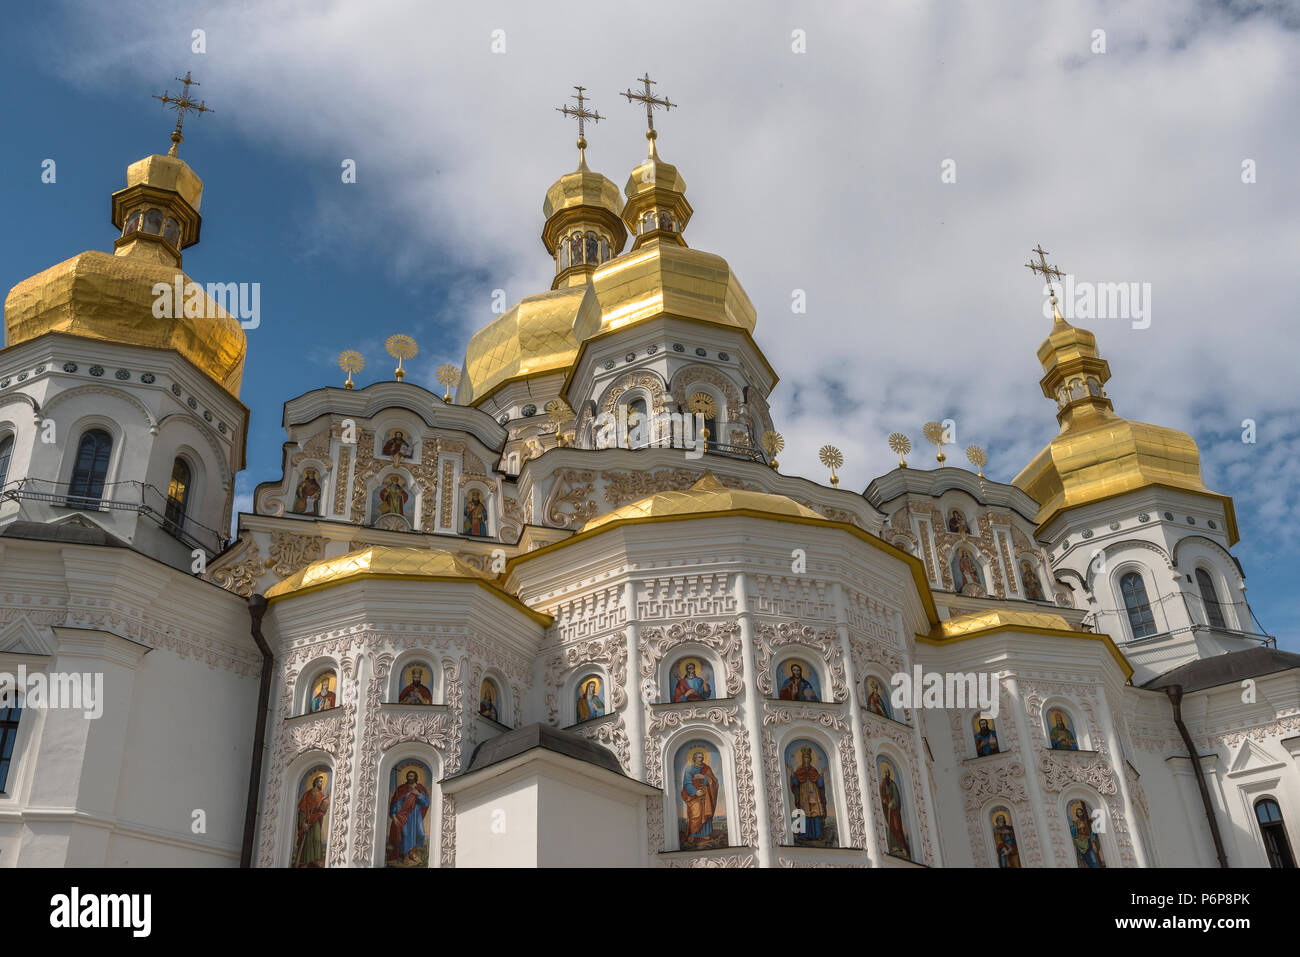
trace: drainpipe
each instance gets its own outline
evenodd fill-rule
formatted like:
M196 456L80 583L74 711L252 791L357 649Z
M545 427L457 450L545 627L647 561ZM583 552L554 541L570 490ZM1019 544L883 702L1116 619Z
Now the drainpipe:
M240 865L241 868L251 868L258 806L270 688L273 664L273 654L261 631L261 623L267 608L267 600L261 594L254 594L247 600L251 623L251 634L261 653L263 661L260 682L256 725L253 740L252 754Z
M1198 755L1181 714L1182 687L1178 685L1170 685L1163 688L1171 702L1175 722L1192 762L1192 766L1207 820L1214 844L1220 867L1227 869L1229 865L1212 803Z

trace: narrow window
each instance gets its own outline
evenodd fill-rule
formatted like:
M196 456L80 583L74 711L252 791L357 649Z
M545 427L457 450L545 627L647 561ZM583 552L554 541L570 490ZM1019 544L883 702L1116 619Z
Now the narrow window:
M1264 798L1255 803L1255 811L1271 868L1295 868L1295 861L1288 839L1278 802L1271 798ZM0 772L0 790L3 786L3 774Z
M1152 612L1148 601L1147 594L1141 575L1135 572L1130 572L1122 577L1120 585L1129 621L1135 639L1145 638L1157 633Z
M7 480L7 476L12 456L14 440L13 435L8 435L0 440L0 488L3 487Z
M1222 629L1226 627L1225 621L1213 582L1208 572L1202 568L1196 568L1195 577L1205 609L1208 623L1213 627Z
M79 443L69 493L68 505L72 507L98 508L103 491L112 447L112 438L105 430L92 429L83 434Z
M191 479L190 469L183 459L177 457L174 462L168 492L165 513L165 520L169 531L176 532L183 529Z
M21 707L11 707L9 708L0 708L0 793L4 793L6 789L6 784L16 740L21 712Z

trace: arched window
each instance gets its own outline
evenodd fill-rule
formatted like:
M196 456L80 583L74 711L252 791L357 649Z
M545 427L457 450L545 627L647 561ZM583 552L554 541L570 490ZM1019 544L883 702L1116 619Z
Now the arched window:
M184 460L178 457L174 461L168 492L165 513L165 522L169 531L175 532L183 529L191 480L190 468Z
M627 434L625 446L630 449L646 448L649 436L648 430L649 426L647 404L644 398L635 398L627 404Z
M163 231L163 238L173 246L178 246L179 234L179 223L174 219L169 217L165 220Z
M568 245L561 240L557 249L559 271L569 268L570 263Z
M647 210L640 219L640 232L645 233L656 229L656 216L654 210Z
M1213 582L1208 572L1203 568L1196 568L1195 577L1202 600L1204 604L1208 623L1213 627L1222 629L1226 627L1225 621Z
M158 234L161 232L163 223L163 216L160 210L156 209L150 209L146 214L144 220L144 227L146 232L154 234Z
M13 435L7 435L0 439L0 488L3 487L7 480L7 476L12 456L14 441Z
M678 821L678 847L682 850L699 850L728 846L728 836L723 761L716 744L707 740L697 739L684 744L677 750L673 761L674 787L679 797L676 817Z
M1294 868L1296 865L1286 833L1279 805L1273 798L1263 798L1255 803L1254 809L1269 860L1270 868ZM2 789L3 775L0 773L0 789Z
M135 210L128 218L124 226L123 231L124 236L131 234L139 230L143 214L141 210Z
M1120 583L1125 606L1134 639L1146 638L1157 633L1142 576L1136 572L1129 572L1122 577Z
M70 486L68 503L70 507L98 508L103 491L112 447L112 437L103 429L91 429L83 434L79 443Z
M602 237L600 241L600 261L603 262L607 261L610 257L610 245L608 240Z
M580 233L574 233L569 239L571 265L576 265L581 264L583 260L583 245L582 238Z
M4 793L16 740L22 708L15 706L6 708L0 708L0 793Z
M599 249L599 240L595 231L587 231L585 239L585 259L588 264L594 264L598 263Z

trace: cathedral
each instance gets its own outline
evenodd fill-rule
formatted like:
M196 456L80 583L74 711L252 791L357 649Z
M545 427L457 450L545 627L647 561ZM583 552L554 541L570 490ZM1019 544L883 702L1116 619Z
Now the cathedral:
M284 402L282 472L256 484L251 512L232 516L252 412L239 399L248 339L228 291L189 280L182 255L199 241L203 180L179 155L179 122L169 152L135 161L112 199L113 248L82 252L19 283L6 296L0 368L0 864L11 866L484 867L1294 867L1300 816L1300 659L1257 630L1248 602L1232 498L1203 484L1197 445L1188 434L1128 418L1096 336L1053 313L1039 348L1043 416L1055 413L1060 432L1007 485L984 476L981 450L967 449L974 471L948 464L942 423L925 427L939 461L908 463L910 437L890 437L900 463L859 491L838 488L839 451L823 448L827 484L781 471L782 440L768 406L779 375L756 341L757 312L725 257L688 244L693 209L682 173L660 155L650 79L628 99L647 108L647 153L622 188L587 165L584 99L564 113L579 120L578 163L544 190L540 241L554 265L553 283L486 320L467 343L462 368L440 367L443 395L404 380L416 343L398 332L388 339L395 375L361 387L359 353L339 357L347 377ZM1058 279L1040 247L1035 272Z

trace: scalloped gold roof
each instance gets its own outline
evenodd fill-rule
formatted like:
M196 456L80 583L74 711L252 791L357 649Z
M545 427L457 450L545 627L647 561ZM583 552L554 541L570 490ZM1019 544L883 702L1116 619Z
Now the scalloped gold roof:
M579 169L564 175L548 188L543 207L544 217L549 219L562 210L580 207L600 207L620 218L623 207L623 200L617 186L606 177L587 168L584 161Z
M174 285L179 268L139 258L88 250L16 284L5 301L6 345L10 346L53 332L130 345L176 350L236 398L239 394L247 342L241 323L205 296L204 300L214 318L156 318L153 313L155 283Z
M1062 616L1053 613L1024 611L1012 609L1001 609L992 611L969 614L948 619L942 622L939 629L943 638L951 638L983 631L1016 626L1038 629L1068 631L1074 630Z
M725 259L714 254L652 238L643 245L598 268L592 278L601 309L601 331L619 328L665 313L678 317L738 328L752 334L756 324L756 312L751 301Z
M463 579L489 583L490 578L446 550L403 546L371 546L337 557L317 560L267 590L265 597L269 599L354 579L369 577L433 579Z
M582 340L600 330L600 309L592 287L586 282L528 297L474 334L467 347L463 375L456 400L462 404L474 404L510 380L569 368L574 360Z
M826 521L825 517L783 495L728 488L720 483L712 472L708 471L687 490L659 492L592 519L582 526L579 532L586 532L615 522L663 517L669 515L691 515L742 510Z

